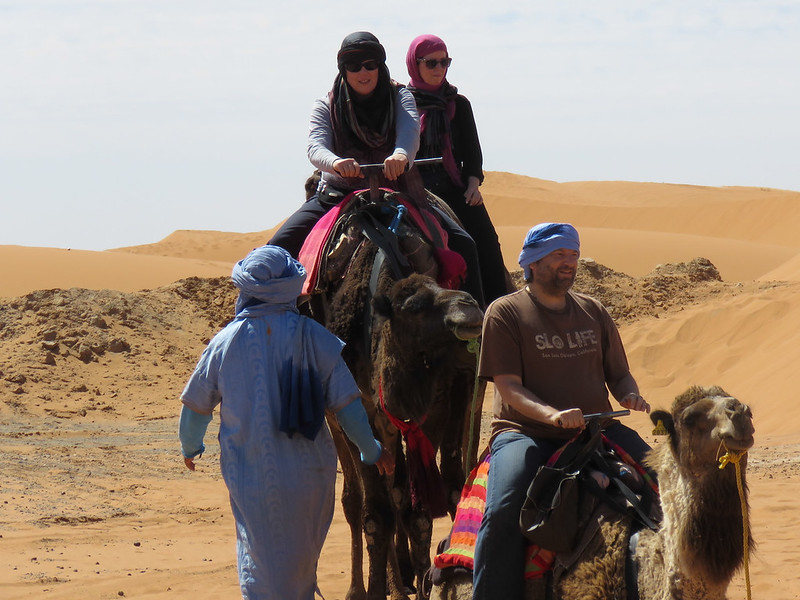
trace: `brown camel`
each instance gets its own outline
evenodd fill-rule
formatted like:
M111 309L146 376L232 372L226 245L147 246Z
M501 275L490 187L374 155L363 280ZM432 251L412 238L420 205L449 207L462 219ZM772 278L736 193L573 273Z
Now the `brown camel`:
M468 350L468 342L480 336L483 313L469 293L441 288L430 275L438 274L432 249L410 222L404 220L398 230L399 244L416 274L398 278L387 262L381 264L377 247L363 236L354 219L344 219L335 250L327 258L324 277L328 290L312 299L314 316L347 344L342 354L362 391L363 400L376 434L395 454L398 464L393 478L380 477L375 467L361 464L356 448L344 437L333 419L330 423L344 475L342 506L351 531L351 582L346 600L384 599L388 586L393 600L406 598L406 588L419 585L430 564L432 514L453 513L464 481L462 438L473 390L477 357ZM410 479L416 461L407 458L408 442L402 443L398 428L389 421L388 412L401 426L418 424L440 457L438 480L430 469L422 474L431 476L428 480ZM363 552L362 528L365 537L369 562L368 585L365 590L362 568ZM435 500L439 509L430 509Z
M723 600L733 575L743 565L745 541L752 548L746 516L749 512L745 477L746 453L754 443L751 409L718 387L702 388L694 386L677 397L670 413L655 410L650 417L654 423L663 422L669 437L668 442L658 444L646 457L645 464L658 474L663 519L657 531L641 530L634 537L635 548L626 566L626 552L629 546L631 518L605 513L597 533L575 563L560 576L552 597L564 600L626 598L626 569L636 582L640 600ZM434 588L431 599L468 600L472 597L471 576L462 575ZM545 599L544 579L526 586L526 599ZM556 569L562 557L556 559Z

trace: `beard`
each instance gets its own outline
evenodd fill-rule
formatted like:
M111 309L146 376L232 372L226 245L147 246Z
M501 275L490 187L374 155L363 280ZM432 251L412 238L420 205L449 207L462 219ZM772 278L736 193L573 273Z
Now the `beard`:
M549 295L555 296L560 295L565 295L571 288L575 282L577 271L571 268L569 274L561 270L555 269L546 271L543 277L537 279L537 283L542 287L543 291Z

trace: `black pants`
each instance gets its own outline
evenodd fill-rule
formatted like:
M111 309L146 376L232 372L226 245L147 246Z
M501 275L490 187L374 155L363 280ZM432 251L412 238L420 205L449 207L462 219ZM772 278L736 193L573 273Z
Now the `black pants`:
M318 220L334 206L320 201L319 194L315 194L300 207L275 233L268 243L279 246L287 250L293 257L297 257L307 236ZM474 240L468 233L449 217L442 214L443 220L443 226L448 235L450 249L460 253L467 265L467 276L462 289L471 294L481 307L485 308L486 304L482 285L481 268L478 251Z
M427 189L446 202L461 222L464 228L474 241L476 246L481 275L483 294L487 304L510 291L507 285L505 268L498 236L484 204L471 206L466 203L464 195L465 190L454 185L444 172L435 175L423 173L423 177Z
M268 243L282 247L290 253L293 257L297 258L307 236L318 220L331 209L332 205L320 203L318 194L316 193L297 210L293 213L275 233Z

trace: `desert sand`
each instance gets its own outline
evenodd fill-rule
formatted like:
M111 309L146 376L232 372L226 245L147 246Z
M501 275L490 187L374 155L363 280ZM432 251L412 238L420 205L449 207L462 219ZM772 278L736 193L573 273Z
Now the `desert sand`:
M9 600L36 598L96 600L125 597L155 600L237 598L233 523L218 465L215 419L206 438L207 451L194 474L184 469L176 437L179 394L206 342L231 317L234 293L226 278L233 263L269 238L270 230L245 233L179 230L158 243L99 252L0 245L0 563L0 597ZM751 527L758 545L749 560L752 598L800 599L800 509L800 415L794 406L800 383L798 331L800 324L800 193L766 188L714 188L659 183L605 182L559 183L504 173L488 173L482 191L499 234L508 268L514 270L522 238L531 225L544 221L570 221L582 232L582 256L608 268L599 279L589 277L584 264L577 285L604 300L619 324L633 372L651 405L667 408L675 395L691 385L719 385L754 408L757 444L749 456ZM320 589L327 600L343 600L348 580L349 533L338 506L318 570ZM647 418L634 414L627 421L655 444ZM744 573L738 574L728 592L731 599L746 598ZM436 539L448 531L445 518L436 523Z

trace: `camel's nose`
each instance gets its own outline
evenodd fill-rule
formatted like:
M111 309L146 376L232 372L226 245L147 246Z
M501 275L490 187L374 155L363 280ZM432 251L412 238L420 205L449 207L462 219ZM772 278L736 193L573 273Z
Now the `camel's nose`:
M754 433L755 429L752 420L752 413L749 406L736 400L730 404L726 410L732 423L738 439L743 439L751 437Z
M752 420L752 415L749 407L745 405L741 405L736 411L732 418L732 420L737 430L747 436L754 434L754 426Z

